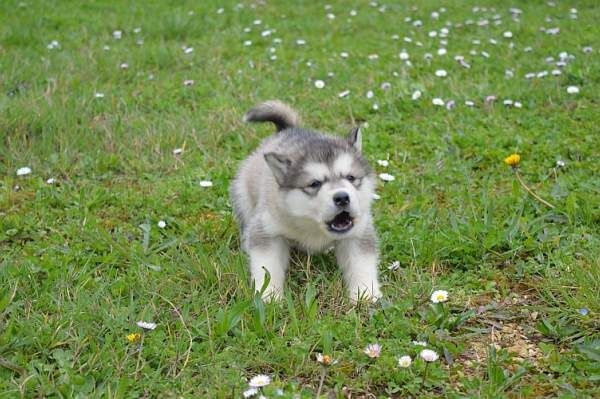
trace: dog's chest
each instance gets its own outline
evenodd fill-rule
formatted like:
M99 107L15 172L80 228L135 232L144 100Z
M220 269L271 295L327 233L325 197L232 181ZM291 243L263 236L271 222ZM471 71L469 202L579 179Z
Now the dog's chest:
M286 226L283 226L282 233L290 242L292 246L299 248L308 252L322 252L330 248L334 242L331 238L326 236L322 231L309 225L304 225L290 224Z

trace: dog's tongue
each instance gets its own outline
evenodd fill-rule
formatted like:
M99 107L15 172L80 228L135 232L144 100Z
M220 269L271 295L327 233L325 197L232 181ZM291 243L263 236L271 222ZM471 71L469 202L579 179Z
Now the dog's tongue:
M346 229L351 226L352 222L352 220L347 212L342 212L335 217L331 223L331 227L335 230L341 231Z

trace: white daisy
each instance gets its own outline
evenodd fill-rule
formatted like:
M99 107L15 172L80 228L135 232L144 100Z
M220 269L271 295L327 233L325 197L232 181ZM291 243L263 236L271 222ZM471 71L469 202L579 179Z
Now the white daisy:
M363 351L368 357L372 358L376 358L380 357L381 353L381 345L380 345L376 343L374 344L369 344Z
M112 33L114 39L119 40L122 38L122 31L118 30L113 31L113 35Z
M418 100L421 96L422 95L421 91L417 90L415 90L412 95L412 97L411 95L412 100Z
M570 94L578 94L580 91L578 87L576 86L568 86L567 89L567 93Z
M18 169L17 168L16 175L19 176L24 176L30 174L32 171L33 170L29 167L22 167Z
M325 82L322 80L316 80L314 83L314 85L316 88L321 89L325 87Z
M435 75L438 77L446 77L447 75L447 74L446 70L440 69L435 71Z
M384 181L389 182L396 180L394 179L396 178L392 175L387 173L381 173L380 175L379 173L379 178Z
M444 106L445 104L444 100L443 100L440 98L435 98L432 100L432 104L438 106Z
M343 98L348 96L350 93L349 89L344 91L340 92L338 95L339 98Z
M423 347L427 346L427 342L423 341L412 341L412 344L416 346L423 346Z
M249 388L243 392L243 396L245 399L250 398L254 396L259 392L257 388Z
M157 224L159 228L164 229L166 226L166 222L163 220L159 220Z
M389 161L387 160L377 160L377 164L383 167L388 167L389 165Z
M448 292L444 290L437 290L432 293L432 294L430 298L431 302L435 303L439 303L446 302L448 299Z
M177 148L172 151L173 156L174 155L179 155L183 153L183 148Z
M400 262L398 261L394 261L388 266L388 270L392 271L396 270L400 268Z
M404 355L398 359L398 366L402 368L407 368L411 366L412 362L412 360L410 356L408 355Z
M214 186L212 181L204 180L199 182L200 187L206 188Z
M138 327L142 328L142 329L150 331L155 329L157 326L157 324L152 322L149 322L139 321L136 323Z
M267 375L258 375L254 377L249 381L249 386L252 388L260 388L269 385L271 382L271 378Z
M95 92L97 93L94 93L94 97L97 98L103 98L105 97L104 93L99 92Z
M55 178L50 178L46 180L46 183L49 184L55 184L56 180Z
M184 83L183 81L184 86L192 86L194 84L194 80L184 80Z
M438 360L439 356L435 351L429 349L425 349L420 352L420 357L427 362L433 362L437 360Z

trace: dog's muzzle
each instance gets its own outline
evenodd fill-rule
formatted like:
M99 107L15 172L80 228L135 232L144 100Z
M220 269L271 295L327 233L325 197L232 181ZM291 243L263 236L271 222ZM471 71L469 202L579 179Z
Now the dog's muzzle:
M350 213L346 211L342 211L336 215L333 219L327 222L327 227L330 232L341 234L345 233L352 229L354 225L354 218L350 214Z

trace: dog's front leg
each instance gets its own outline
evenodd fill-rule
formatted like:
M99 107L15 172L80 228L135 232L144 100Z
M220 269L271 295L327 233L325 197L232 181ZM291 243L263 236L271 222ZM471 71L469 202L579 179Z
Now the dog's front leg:
M289 246L285 239L278 237L264 239L260 242L250 246L249 251L251 275L256 291L260 291L264 283L267 271L271 277L268 285L263 293L262 297L267 300L280 299L282 295L286 272L288 267L290 253Z
M335 248L336 257L339 265L342 270L350 299L355 302L362 298L370 300L374 302L382 296L378 279L378 272L377 267L378 261L377 244L374 232L361 237L344 239L337 242Z

